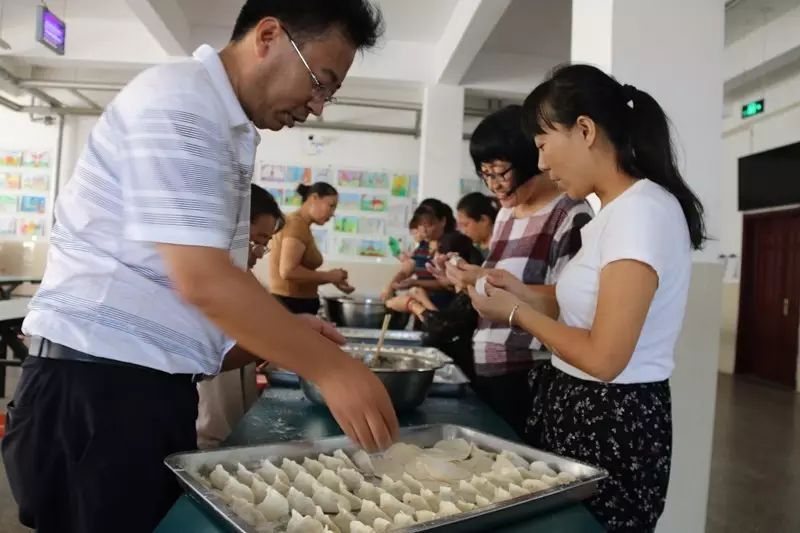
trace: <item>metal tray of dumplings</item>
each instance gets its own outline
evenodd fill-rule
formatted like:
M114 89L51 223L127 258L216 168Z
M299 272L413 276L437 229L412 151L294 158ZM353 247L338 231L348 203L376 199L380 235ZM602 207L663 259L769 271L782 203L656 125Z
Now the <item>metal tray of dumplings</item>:
M398 441L423 447L430 447L440 440L462 438L475 444L483 450L492 452L513 451L530 462L543 461L559 472L568 472L579 479L575 482L455 515L391 531L410 533L433 531L444 533L492 531L497 527L526 519L564 505L573 504L589 498L595 493L598 483L609 475L603 469L497 437L468 427L447 424L410 427L401 429ZM216 465L221 463L230 473L238 462L251 470L265 458L279 465L284 457L301 462L304 457L315 457L321 453L329 454L340 448L350 455L358 449L345 435L315 440L304 440L180 453L165 458L165 464L196 499L210 509L234 531L245 533L260 533L258 529L248 525L230 510L216 493L199 482L191 473L196 472L206 473Z
M387 330L385 336L384 343L396 346L422 346L422 331ZM377 344L381 331L380 329L360 328L341 328L336 328L349 342Z

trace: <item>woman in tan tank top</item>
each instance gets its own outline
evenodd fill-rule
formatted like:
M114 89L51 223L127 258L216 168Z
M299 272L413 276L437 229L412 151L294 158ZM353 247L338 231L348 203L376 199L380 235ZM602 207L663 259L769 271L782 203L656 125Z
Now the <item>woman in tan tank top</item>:
M279 234L273 239L269 261L269 284L271 293L292 312L296 314L308 313L316 314L319 308L318 287L329 283L346 293L350 293L354 290L347 281L348 273L343 268L326 271L317 270L323 265L323 258L314 240L311 230L311 224L324 225L333 217L338 203L338 191L326 182L319 182L310 186L302 184L296 190L303 200L303 204L297 211L286 216L286 224Z

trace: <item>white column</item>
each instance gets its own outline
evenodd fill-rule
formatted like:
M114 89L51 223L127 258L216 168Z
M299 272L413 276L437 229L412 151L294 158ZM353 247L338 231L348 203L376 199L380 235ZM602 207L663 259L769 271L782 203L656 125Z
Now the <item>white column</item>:
M448 85L434 85L426 87L423 102L421 129L420 172L419 200L429 197L437 198L455 207L459 198L459 182L461 173L464 103L464 87Z
M676 147L684 177L704 203L709 234L718 237L719 195L717 185L721 168L721 125L723 94L722 59L723 55L724 0L673 0L669 2L653 0L573 0L572 61L596 64L624 83L632 84L652 94L663 107L672 121ZM695 254L692 284L684 327L676 356L677 363L672 382L674 427L673 467L665 513L659 525L659 532L700 532L705 530L705 524L714 418L721 303L721 267L716 263L717 249L715 242L710 242L704 251Z

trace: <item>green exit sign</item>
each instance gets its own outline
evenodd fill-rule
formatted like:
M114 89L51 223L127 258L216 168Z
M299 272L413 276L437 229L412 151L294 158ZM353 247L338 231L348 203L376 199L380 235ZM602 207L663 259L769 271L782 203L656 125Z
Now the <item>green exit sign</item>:
M741 116L743 119L751 117L759 114L764 112L765 106L765 102L764 98L759 100L750 102L742 106Z

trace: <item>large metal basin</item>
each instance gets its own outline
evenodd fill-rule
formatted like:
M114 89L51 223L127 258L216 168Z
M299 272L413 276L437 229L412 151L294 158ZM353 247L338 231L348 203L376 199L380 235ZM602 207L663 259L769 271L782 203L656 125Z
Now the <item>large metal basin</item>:
M388 329L397 330L405 329L409 319L408 314L388 310L379 297L359 296L351 297L326 297L322 299L326 314L330 321L341 327L379 329L381 328L385 314L390 313L392 317Z

